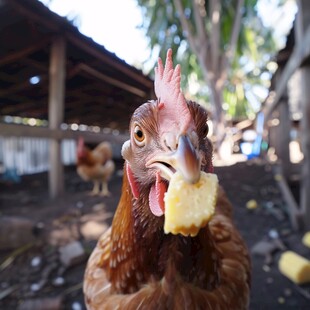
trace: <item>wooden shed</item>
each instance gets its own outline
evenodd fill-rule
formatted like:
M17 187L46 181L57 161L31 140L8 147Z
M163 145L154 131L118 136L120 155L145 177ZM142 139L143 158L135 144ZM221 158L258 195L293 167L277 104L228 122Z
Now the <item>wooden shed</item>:
M65 138L75 139L79 136L83 136L87 142L97 142L105 140L123 142L127 137L127 131L130 115L141 103L153 98L153 81L138 70L120 59L90 38L83 35L66 19L59 16L51 11L37 0L2 0L0 6L0 136L13 136L43 137L49 139L49 160L50 164L49 177L50 197L58 197L63 191L63 170L60 158L60 141ZM23 124L7 123L8 116L12 119L19 117L23 119L28 118L46 121L47 126L31 126ZM84 131L80 132L64 128L63 124L74 124L100 127L99 132ZM114 129L114 134L101 130L107 128Z
M293 227L297 229L310 229L310 127L310 24L310 2L305 0L297 0L298 8L298 12L295 19L293 32L288 37L287 47L279 54L278 61L279 67L274 80L275 84L274 89L268 96L264 109L264 113L267 119L272 117L275 112L279 119L279 127L277 132L278 142L278 150L281 161L281 168L279 182L281 188L288 203L291 220ZM300 197L299 202L294 198L287 183L291 173L291 165L289 155L290 132L292 125L292 121L288 104L288 94L287 89L288 83L295 72L298 72L301 78L298 87L301 95L299 99L300 103L301 117L300 121L301 145L304 158L301 165L300 174Z

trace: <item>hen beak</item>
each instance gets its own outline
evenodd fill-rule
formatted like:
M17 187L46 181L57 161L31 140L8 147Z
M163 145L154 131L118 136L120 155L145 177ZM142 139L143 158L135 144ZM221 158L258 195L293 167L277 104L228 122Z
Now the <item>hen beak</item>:
M169 181L174 172L177 171L181 173L185 180L189 183L193 184L197 182L200 178L201 160L191 141L187 135L180 135L177 146L175 150L169 153L161 154L153 158L147 163L147 167L151 167L159 169L161 176Z
M200 160L195 149L192 144L190 140L187 135L183 135L179 138L177 150L173 156L174 162L174 168L181 173L186 181L193 184L199 181L200 175L200 166L201 168Z

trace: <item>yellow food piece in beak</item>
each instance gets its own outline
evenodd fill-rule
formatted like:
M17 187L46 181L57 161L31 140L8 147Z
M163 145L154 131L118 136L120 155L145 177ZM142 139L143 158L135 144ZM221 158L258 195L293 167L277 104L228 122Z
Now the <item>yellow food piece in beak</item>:
M285 251L281 256L279 262L279 269L281 273L288 277L291 280L297 284L301 284L308 283L310 282L310 261L302 256L292 251Z
M165 194L164 200L165 204L165 213L164 232L167 233L177 234L196 236L201 228L205 226L211 219L215 211L215 206L217 198L218 180L217 175L208 173L202 172L199 180L196 184L191 184L185 181L182 175L178 172L175 173L170 180L168 190Z

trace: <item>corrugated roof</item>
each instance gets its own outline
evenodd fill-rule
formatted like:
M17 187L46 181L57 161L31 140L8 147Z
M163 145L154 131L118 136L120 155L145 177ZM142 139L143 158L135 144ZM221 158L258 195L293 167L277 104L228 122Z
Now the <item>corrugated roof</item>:
M48 90L49 68L50 45L55 36L63 36L66 41L66 88L64 120L68 123L74 123L116 128L122 130L127 129L130 115L135 109L139 105L152 97L153 91L153 81L139 70L131 66L103 47L81 33L66 19L52 12L41 3L36 0L1 0L0 6L0 116L6 115L44 119L48 118ZM38 79L30 80L34 77L39 77L39 82L35 84Z

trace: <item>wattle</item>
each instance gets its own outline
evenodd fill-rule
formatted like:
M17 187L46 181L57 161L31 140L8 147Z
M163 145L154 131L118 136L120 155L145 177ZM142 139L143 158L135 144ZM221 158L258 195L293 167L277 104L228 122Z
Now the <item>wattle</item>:
M163 215L165 210L164 199L165 192L167 191L167 184L161 180L159 173L157 173L156 176L156 181L154 185L152 185L149 195L149 204L151 212L156 216L161 216Z

